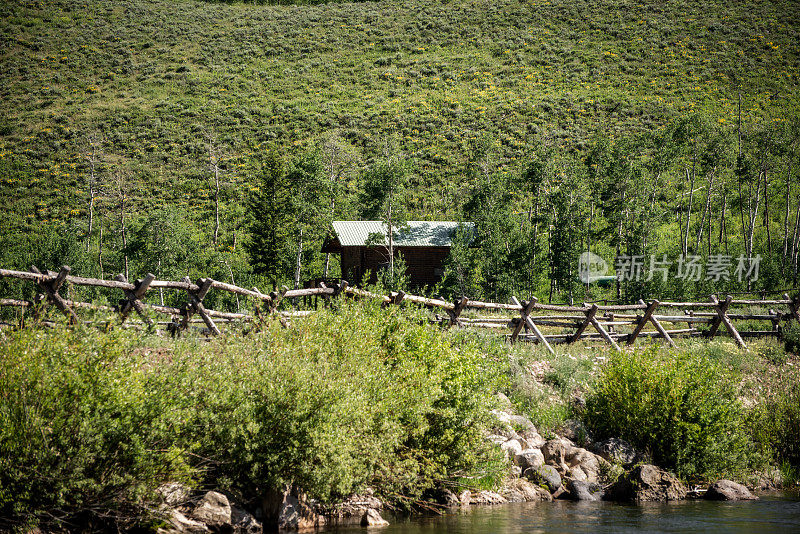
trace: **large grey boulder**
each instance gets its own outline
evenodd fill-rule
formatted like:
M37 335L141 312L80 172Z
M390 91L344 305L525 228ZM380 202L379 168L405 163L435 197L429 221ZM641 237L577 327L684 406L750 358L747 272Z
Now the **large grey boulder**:
M389 522L382 518L382 517L378 511L373 509L370 509L366 511L361 520L361 526L366 527L377 527L388 526Z
M754 495L744 486L732 481L723 479L714 483L709 487L704 496L705 499L714 500L736 501L741 500L756 500L759 498Z
M522 452L523 448L522 445L518 439L511 439L501 444L501 448L505 451L509 459L512 460L516 457L515 456Z
M603 492L602 488L599 484L576 480L569 480L567 483L567 489L572 500L581 501L594 501L601 500L603 496Z
M540 449L530 448L522 451L514 457L514 463L524 470L531 467L538 467L544 464L544 457Z
M227 497L223 494L213 491L209 491L199 500L191 513L191 518L201 522L212 528L218 529L222 527L231 525L231 507Z
M540 486L534 484L524 478L510 480L503 489L499 493L510 502L528 502L551 501L552 497L550 493Z
M186 485L175 482L171 482L160 485L155 491L163 500L163 504L169 507L174 508L185 504L190 501L191 491Z
M341 502L328 506L322 511L327 518L330 524L341 525L359 524L365 513L371 509L380 511L383 507L383 503L378 498L374 496L374 492L369 488L360 493L351 495Z
M204 534L212 531L202 522L188 517L179 511L173 509L170 510L167 518L169 526L165 528L159 528L156 534Z
M562 479L558 472L553 466L547 465L528 469L524 472L524 476L533 482L542 486L549 490L552 493L558 490L562 485Z
M604 498L608 500L634 502L661 501L672 501L686 499L687 489L677 477L652 465L645 464L637 466L629 472L621 476L607 491Z
M573 419L569 419L562 424L557 431L557 433L579 445L583 446L587 446L593 441L593 437L591 433L580 421Z
M476 493L472 493L470 499L470 504L477 505L489 505L504 504L508 502L507 499L498 493L485 490Z
M595 443L591 448L592 451L609 462L626 466L634 464L640 459L640 455L630 443L620 438L610 438L603 441Z
M554 467L563 476L594 482L599 482L601 465L608 464L605 460L584 448L576 447L571 441L563 439L554 439L546 442L541 449L546 464Z

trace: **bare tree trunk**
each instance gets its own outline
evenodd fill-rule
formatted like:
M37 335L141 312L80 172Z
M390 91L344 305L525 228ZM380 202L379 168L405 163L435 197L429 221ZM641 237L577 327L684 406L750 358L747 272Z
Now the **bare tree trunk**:
M228 268L232 286L233 285L237 285L236 284L232 270L229 263L226 260L224 263ZM238 293L234 293L234 295L236 299L237 309L237 313L240 313L241 311L240 301Z
M215 148L213 140L209 137L209 161L210 169L213 173L214 177L214 197L213 195L214 205L215 221L213 233L213 243L216 249L217 245L218 247L220 226L220 209L219 196L220 198L219 156L218 152Z
M89 194L90 195L89 204L89 219L86 246L86 251L89 252L91 237L93 232L94 212L94 207L96 190L95 187L96 182L95 167L95 147L92 142L92 152L89 159L90 167Z
M688 252L688 239L690 228L690 224L694 190L695 178L695 162L693 161L689 190L689 196L687 209L685 223L685 230L683 233L683 240L682 250L685 257ZM689 170L687 166L686 171L687 179L689 179Z
M301 225L298 240L298 247L296 259L296 266L294 280L294 289L299 289L300 276L301 272L302 261L303 245L303 229Z
M710 204L713 185L716 171L715 167L709 176L707 196L698 231L696 242L695 250L699 251L705 223L707 216L710 220Z
M591 253L591 230L593 222L594 216L594 211L595 207L593 201L590 205L590 216L589 223L586 234L587 244L587 252ZM589 272L587 268L586 275L586 292L588 296L590 289L590 281Z
M752 258L753 250L754 235L755 223L757 219L757 215L760 202L761 182L760 180L756 180L756 189L754 202L752 202L752 194L748 197L748 219L749 225L747 229L746 240L746 250L748 258ZM747 290L751 290L751 281L748 277L747 286ZM750 184L749 188L752 193L752 187Z
M766 228L767 246L768 252L771 253L772 251L772 244L770 228L770 223L769 200L768 189L767 170L765 165L762 172L763 177L764 191L764 202L765 206L763 224Z
M784 236L783 253L784 257L788 259L789 245L789 230L790 208L790 187L791 183L790 179L791 175L792 163L790 160L786 180L785 212L784 229Z
M394 252L393 229L392 211L393 193L393 188L390 187L388 207L387 211L388 231L389 255L390 285L392 285L392 289L394 289Z
M794 280L796 284L798 261L797 262L798 255L798 242L800 239L800 199L798 199L792 242L791 256L793 269L794 273Z
M100 223L99 239L98 250L98 261L100 273L100 278L104 278L104 273L102 252L103 244L103 222L101 216Z
M739 205L742 231L745 233L746 229L744 211L744 204L742 192L742 183L743 179L742 174L743 168L742 153L741 114L741 93L739 89L738 96L738 114L737 137L738 154L737 157L737 167L736 172L738 180Z
M724 243L726 255L729 255L728 246L728 239L726 215L727 201L727 186L723 177L722 184L721 216L720 219L720 228L718 244L722 244L724 239Z
M121 235L123 244L124 256L124 272L126 280L130 279L129 278L129 261L127 253L127 237L125 221L125 198L123 195L121 199L120 209Z
M160 305L164 307L164 291L163 287L159 287L159 297ZM161 276L161 270L162 262L161 258L159 258L157 266L157 274L160 279Z
M220 228L220 213L219 196L220 190L219 175L219 171L218 167L215 162L214 168L215 188L214 196L215 210L215 220L214 233L213 240L215 247L218 246L219 232Z

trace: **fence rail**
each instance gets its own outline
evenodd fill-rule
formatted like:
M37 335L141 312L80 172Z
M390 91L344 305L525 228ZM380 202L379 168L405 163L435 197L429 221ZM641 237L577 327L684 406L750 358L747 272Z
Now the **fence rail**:
M510 303L485 302L461 297L452 302L397 292L382 294L351 287L343 280L329 286L291 290L286 287L266 294L255 287L247 289L208 278L200 278L194 281L187 277L179 281L158 280L151 274L132 282L120 275L111 280L73 276L69 266L62 266L59 271L41 271L34 266L28 271L0 269L0 276L35 283L40 291L33 301L14 298L0 298L0 305L22 309L20 324L25 325L25 309L32 310L34 321L41 324L51 324L40 316L45 306L53 306L63 313L71 325L80 322L76 310L91 309L118 312L122 325L134 311L145 325L154 327L164 325L174 335L196 323L202 323L210 335L220 335L219 324L244 321L257 323L269 316L275 316L287 327L289 318L306 316L310 311L279 311L281 300L308 297L332 298L343 294L351 298L376 299L386 306L408 302L444 311L444 315L436 315L434 321L449 326L511 331L506 335L510 342L530 341L539 343L553 353L552 343L571 343L581 340L601 340L620 351L620 342L632 346L638 338L658 338L675 347L674 337L704 336L710 338L720 335L722 328L741 348L747 348L743 337L782 336L786 323L800 320L800 300L783 293L782 298L768 300L734 299L731 294L720 300L712 294L708 302L682 302L640 301L634 304L601 304L561 305L541 303L535 298L523 302L513 296ZM117 306L106 306L66 299L59 292L66 284L121 290L123 297ZM220 311L206 308L202 301L213 290L250 298L255 302L250 313ZM144 300L146 293L154 289L184 292L184 304L179 307L152 304ZM769 322L770 329L739 331L732 321ZM153 321L147 311L170 316L170 321ZM767 312L754 312L742 307L770 307ZM698 329L697 325L708 326L705 330Z

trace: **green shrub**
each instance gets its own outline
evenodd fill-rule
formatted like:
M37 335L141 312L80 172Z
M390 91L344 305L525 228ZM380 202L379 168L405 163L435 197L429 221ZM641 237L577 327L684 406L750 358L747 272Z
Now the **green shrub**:
M489 410L487 405L501 378L494 362L484 357L474 341L444 335L414 312L343 302L338 310L323 310L305 319L295 319L290 329L269 323L260 334L222 336L210 342L189 338L173 341L118 331L108 332L63 329L9 332L0 341L0 516L12 524L67 521L80 525L128 526L144 519L157 485L172 480L229 490L246 502L292 482L321 501L330 501L370 484L388 500L407 502L435 484L493 477L503 462L482 440Z
M594 390L587 399L586 422L599 438L618 437L628 440L635 446L649 453L656 464L674 470L682 477L712 476L725 473L736 474L746 468L751 460L748 439L744 430L742 409L738 400L734 375L719 363L706 356L677 351L657 352L654 348L645 351L618 354L603 371Z
M764 397L761 401L752 411L750 415L750 425L754 438L774 455L774 460L791 468L787 470L796 476L800 465L800 397L800 378L799 373L795 372L785 376L764 393Z
M134 339L120 332L104 334L93 330L63 330L50 331L25 330L4 336L0 345L0 517L18 526L46 517L56 521L81 521L98 527L135 521L145 514L144 503L152 490L164 479L187 481L191 472L180 452L174 449L171 428L177 422L172 416L170 391L151 380L153 374L142 367L146 362L136 348Z
M785 346L785 351L795 354L800 354L800 327L793 323L785 328L783 335Z

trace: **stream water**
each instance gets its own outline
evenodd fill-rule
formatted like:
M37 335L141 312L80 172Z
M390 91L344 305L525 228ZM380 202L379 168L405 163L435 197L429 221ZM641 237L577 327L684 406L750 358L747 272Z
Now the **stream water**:
M564 533L756 533L763 534L772 533L785 534L800 533L800 495L775 493L762 495L759 501L721 502L694 500L664 504L626 505L603 502L579 502L558 501L551 503L523 503L489 507L473 507L452 511L442 516L388 517L392 525L375 531L381 534L435 534L444 533L469 534ZM335 532L352 532L364 529L348 527L335 530Z

